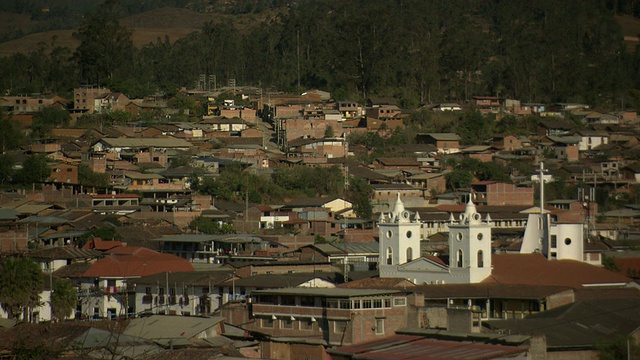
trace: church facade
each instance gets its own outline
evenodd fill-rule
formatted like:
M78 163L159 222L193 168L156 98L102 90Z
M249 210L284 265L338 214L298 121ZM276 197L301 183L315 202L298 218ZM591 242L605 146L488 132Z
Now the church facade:
M481 282L491 275L491 220L488 214L485 219L477 212L476 207L470 198L463 213L456 220L452 215L449 222L449 249L450 257L448 265L436 258L420 257L420 232L421 222L417 212L413 219L398 195L391 213L382 213L379 222L379 269L380 277L387 278L406 278L417 284L440 284L453 283L464 284Z

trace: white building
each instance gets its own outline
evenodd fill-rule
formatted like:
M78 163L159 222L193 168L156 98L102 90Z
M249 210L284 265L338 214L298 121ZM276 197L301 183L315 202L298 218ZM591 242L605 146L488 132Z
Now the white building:
M419 231L422 226L418 215L411 221L409 212L405 210L402 202L398 196L391 214L381 214L379 235L380 241L380 258L379 265L380 277L395 278L406 278L417 284L478 283L491 275L491 220L489 216L484 221L474 205L470 198L464 213L460 214L459 220L455 220L452 214L449 223L449 238L450 260L448 265L433 259L419 257L420 241Z
M540 252L550 260L568 260L585 261L584 250L584 224L580 223L552 223L550 213L544 209L544 182L540 182L540 199L541 207L535 207L524 211L528 214L527 226L526 226L520 253L529 253ZM544 177L544 168L541 162L538 180Z

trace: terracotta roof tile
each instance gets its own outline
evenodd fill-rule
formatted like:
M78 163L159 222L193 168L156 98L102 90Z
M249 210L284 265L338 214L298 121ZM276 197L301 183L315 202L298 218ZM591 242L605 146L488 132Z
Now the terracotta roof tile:
M108 256L95 262L83 275L85 277L115 277L120 278L145 276L165 272L183 272L194 271L192 265L185 259L172 255L159 253L150 249L141 247L131 247L123 246L107 251Z
M359 280L352 281L338 285L338 287L342 288L361 289L394 289L412 287L416 286L411 282L405 279L399 278L387 278L372 277L368 278L364 278Z
M629 278L602 268L572 260L549 260L541 254L493 254L492 259L493 270L491 276L484 281L488 283L496 283L506 285L520 284L525 285L544 285L567 286L574 288L580 288L587 285L625 284L631 282Z

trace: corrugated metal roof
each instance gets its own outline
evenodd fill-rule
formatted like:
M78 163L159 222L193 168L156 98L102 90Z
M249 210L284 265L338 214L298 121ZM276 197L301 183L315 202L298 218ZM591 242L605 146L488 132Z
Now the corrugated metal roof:
M151 340L180 338L185 339L190 339L205 331L209 330L225 319L222 317L213 317L177 316L153 315L153 316L135 319L132 319L122 334L136 336Z
M16 220L18 219L18 215L19 213L14 210L15 209L5 208L0 208L0 220Z
M185 140L176 138L103 138L99 141L111 147L148 147L171 148L188 148L192 146L192 144Z
M519 353L526 352L528 348L499 345L482 344L465 341L450 341L431 339L418 336L406 335L396 335L386 338L353 346L341 347L327 351L331 353L351 355L353 359L384 359L388 360L401 359L422 360L459 359L472 360L500 358Z

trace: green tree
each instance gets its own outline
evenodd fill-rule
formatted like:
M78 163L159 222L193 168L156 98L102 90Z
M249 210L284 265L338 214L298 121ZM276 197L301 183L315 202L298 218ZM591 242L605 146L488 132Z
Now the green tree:
M12 179L15 173L14 167L15 163L14 159L11 155L7 154L0 154L0 186L4 186L6 182L7 183L11 182Z
M473 180L473 176L472 173L466 170L453 170L445 174L445 178L446 182L448 188L453 191L460 188L468 188Z
M100 8L94 13L87 14L84 21L74 36L80 43L74 55L82 80L92 84L102 84L109 79L116 77L124 77L132 73L133 67L133 57L134 49L130 31L119 23L119 19L122 13L119 0L106 0Z
M170 161L170 166L171 168L175 168L183 166L189 166L194 164L194 159L192 154L188 151L178 151L176 156L172 157Z
M615 258L611 256L607 256L606 254L603 254L602 263L603 267L608 270L616 272L620 272L621 270L617 263L615 262Z
M623 336L616 336L616 337L601 342L597 344L597 348L598 358L601 360L635 359L640 357L640 347L630 335L629 337Z
M78 167L78 180L81 185L88 186L105 187L109 186L109 179L107 174L99 173L95 172L88 166L84 164L80 164Z
M22 135L15 125L8 119L4 115L4 111L0 111L0 153L10 150L17 149L21 144L23 139Z
M17 172L16 179L19 184L26 185L30 185L44 182L51 175L51 169L48 163L48 160L46 156L38 154L33 154L25 159L22 165L22 169Z
M62 279L55 282L53 286L50 305L53 317L58 320L64 320L72 314L77 305L77 292L70 281Z
M324 134L324 138L333 138L334 136L334 131L332 126L327 126L327 127Z
M370 219L373 214L371 201L372 193L372 187L363 179L359 177L355 177L351 176L349 179L349 184L347 196L349 201L352 202L354 211L359 218Z
M67 127L71 118L69 112L63 109L55 107L48 107L34 114L31 129L33 139L39 139L47 137L50 130L55 127Z
M236 233L236 231L232 224L223 223L207 218L202 217L198 217L190 222L189 227L190 229L207 234L232 234Z
M22 317L23 322L29 319L28 309L38 306L40 303L40 294L43 289L43 278L41 270L33 260L26 258L15 258L11 257L4 260L0 265L0 305L8 314L11 319Z

